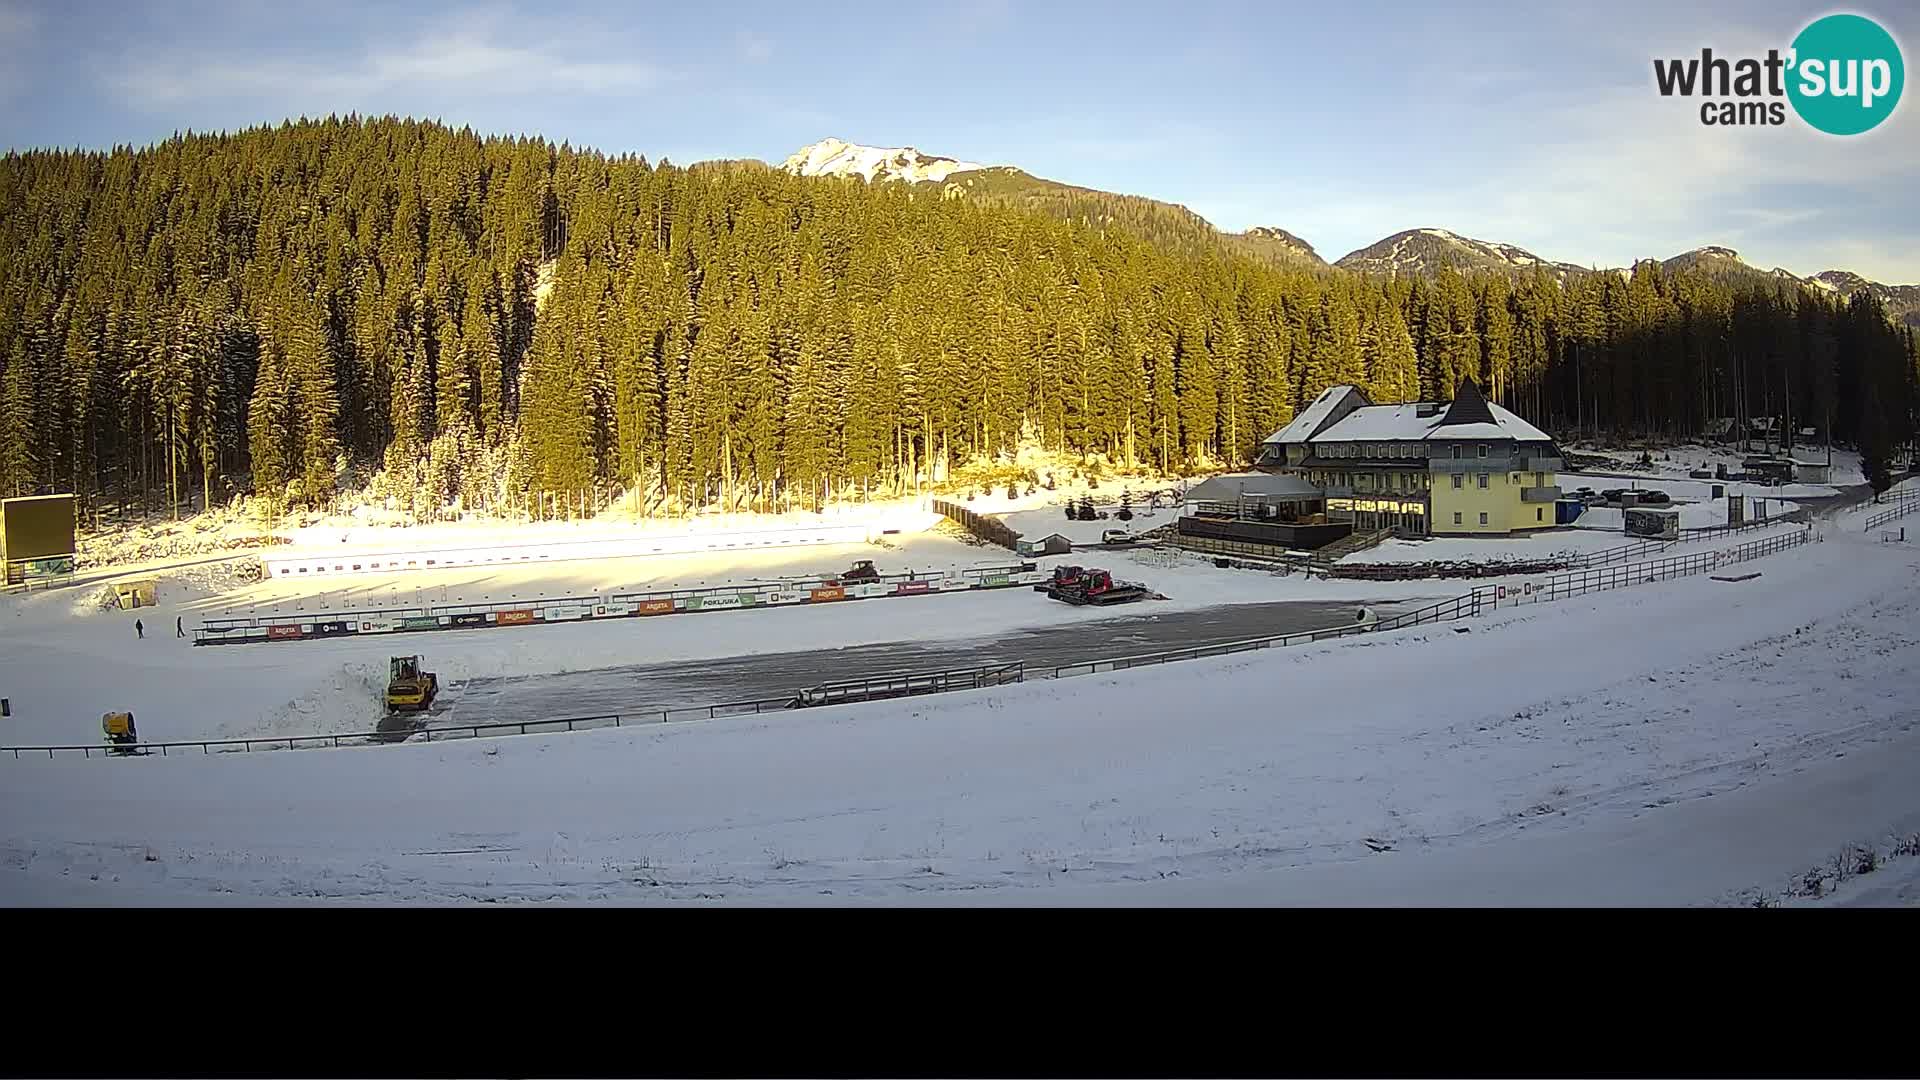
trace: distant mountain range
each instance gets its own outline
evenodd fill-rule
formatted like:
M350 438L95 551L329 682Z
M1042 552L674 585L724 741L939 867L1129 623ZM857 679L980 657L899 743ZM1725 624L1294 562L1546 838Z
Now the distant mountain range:
M781 164L784 171L803 176L858 176L870 182L942 183L945 197L970 198L1021 207L1064 219L1130 227L1153 239L1182 245L1217 244L1276 265L1312 270L1326 269L1329 264L1302 237L1277 226L1257 226L1240 233L1224 232L1185 206L1045 180L1010 166L989 166L924 153L912 147L870 147L830 138L800 149ZM1464 236L1442 228L1428 227L1397 232L1332 262L1333 268L1377 276L1434 274L1448 265L1458 270L1527 273L1543 268L1559 278L1603 269L1545 259L1519 246ZM1709 244L1660 261L1667 271L1696 268L1719 277L1789 281L1805 288L1848 294L1864 289L1878 296L1896 320L1920 327L1920 285L1886 285L1838 268L1802 278L1784 269L1763 270L1743 261L1733 248Z

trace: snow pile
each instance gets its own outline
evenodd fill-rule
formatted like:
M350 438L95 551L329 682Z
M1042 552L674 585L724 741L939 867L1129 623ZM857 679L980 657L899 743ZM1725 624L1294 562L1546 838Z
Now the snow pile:
M85 570L134 565L240 551L275 549L288 543L287 539L262 528L247 510L244 499L178 520L81 530L77 538L76 570Z
M860 176L868 181L899 180L911 183L944 180L953 173L986 168L980 164L924 154L912 147L881 148L848 143L836 138L829 138L804 147L783 161L782 169L800 176Z

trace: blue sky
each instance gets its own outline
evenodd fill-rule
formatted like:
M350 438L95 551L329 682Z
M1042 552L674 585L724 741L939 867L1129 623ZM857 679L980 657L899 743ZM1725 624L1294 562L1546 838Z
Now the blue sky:
M1884 281L1920 283L1920 89L1876 132L1843 140L1817 135L1793 119L1786 127L1704 128L1693 104L1654 92L1651 59L1695 55L1703 45L1745 56L1785 47L1803 24L1835 7L1782 0L1543 3L1090 3L947 0L937 3L453 3L293 5L215 0L155 4L0 0L0 146L147 144L179 130L233 129L304 114L393 112L684 162L719 156L775 160L825 136L1018 166L1043 177L1184 203L1226 229L1273 224L1302 235L1330 260L1402 228L1433 226L1524 246L1549 259L1612 266L1715 242L1738 248L1751 263L1805 274L1841 266ZM1907 0L1846 9L1879 19L1916 61L1920 8Z

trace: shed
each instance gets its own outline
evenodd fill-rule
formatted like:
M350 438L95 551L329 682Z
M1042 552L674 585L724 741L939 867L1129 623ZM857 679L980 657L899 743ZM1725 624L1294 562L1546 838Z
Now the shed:
M1623 515L1626 534L1654 539L1678 539L1680 514L1677 508L1637 507L1625 509Z
M1022 556L1039 556L1071 553L1073 545L1072 541L1063 534L1055 533L1041 538L1032 540L1021 538L1016 541L1016 552Z
M118 606L124 610L155 606L157 597L157 579L146 579L115 581L112 586L115 592Z
M1814 484L1826 484L1831 482L1831 467L1824 462L1812 462L1795 460L1793 464L1794 478L1800 482Z

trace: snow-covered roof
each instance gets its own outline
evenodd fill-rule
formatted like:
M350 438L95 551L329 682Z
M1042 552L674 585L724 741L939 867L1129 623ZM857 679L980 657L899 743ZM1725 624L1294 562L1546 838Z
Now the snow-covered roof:
M1321 490L1301 477L1289 474L1252 473L1248 474L1230 474L1211 478L1189 489L1183 497L1186 502L1232 502L1242 497L1286 499L1291 498L1316 498L1322 495Z
M1327 418L1349 394L1356 394L1364 404L1368 399L1357 388L1350 385L1329 386L1308 406L1296 415L1290 423L1266 439L1264 443L1302 443L1312 439L1325 423Z
M1418 416L1419 404L1405 404L1366 406L1355 410L1320 434L1312 441L1383 441L1424 438L1427 432L1444 417L1437 410L1426 416Z
M1287 425L1264 441L1268 445L1316 442L1354 442L1438 439L1510 439L1518 441L1551 441L1551 436L1501 406L1483 400L1470 383L1464 383L1453 405L1418 403L1374 405L1355 387L1345 385L1329 387ZM1362 404L1328 424L1327 417L1337 410L1350 393Z
M1510 439L1520 441L1551 441L1549 435L1498 405L1487 403L1495 422L1445 425L1446 411L1438 410L1427 416L1419 415L1420 404L1367 406L1355 410L1313 438L1313 442L1354 442L1437 439Z

